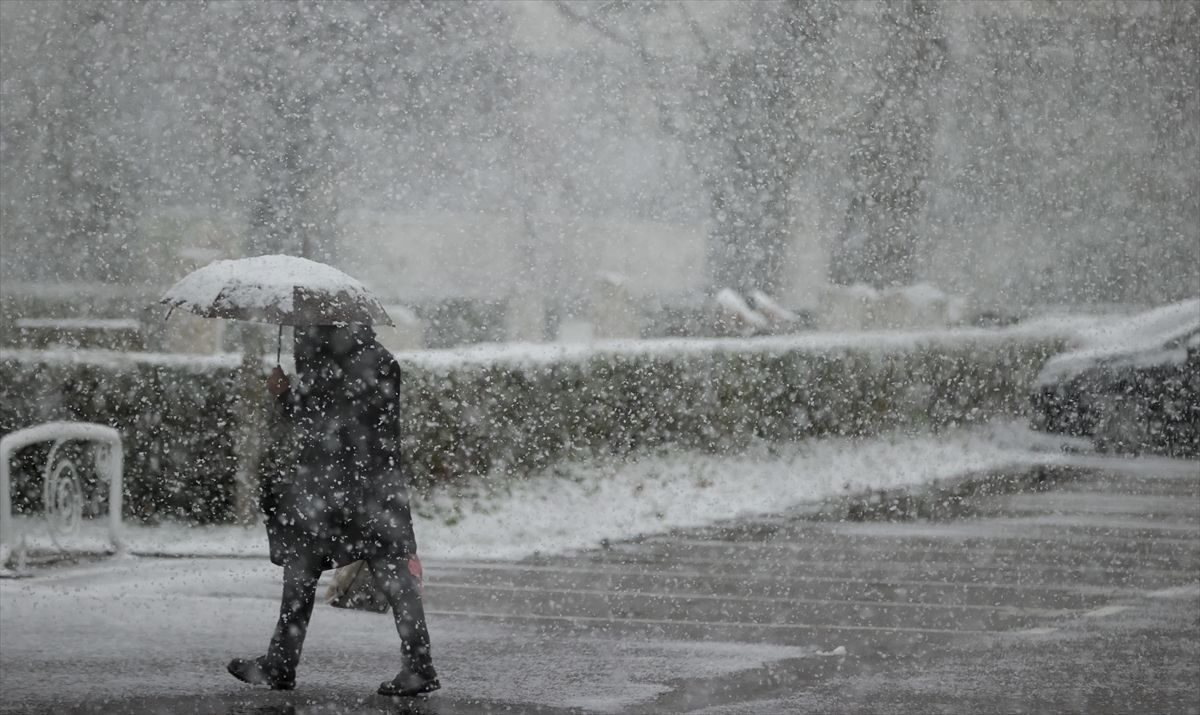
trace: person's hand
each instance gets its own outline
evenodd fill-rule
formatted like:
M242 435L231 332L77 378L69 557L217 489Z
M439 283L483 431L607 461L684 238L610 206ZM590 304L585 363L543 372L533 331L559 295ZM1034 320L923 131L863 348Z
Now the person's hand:
M271 395L278 397L287 391L290 383L289 379L279 366L276 366L267 378L267 388Z

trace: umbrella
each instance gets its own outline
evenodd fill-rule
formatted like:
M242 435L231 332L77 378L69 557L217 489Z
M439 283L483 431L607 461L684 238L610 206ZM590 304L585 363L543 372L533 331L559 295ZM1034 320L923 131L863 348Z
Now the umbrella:
M236 319L280 325L280 337L284 325L323 325L343 323L368 323L394 325L378 299L356 279L328 265L302 258L284 255L266 255L241 259L216 261L187 275L168 290L159 301L173 309L182 308L203 317Z

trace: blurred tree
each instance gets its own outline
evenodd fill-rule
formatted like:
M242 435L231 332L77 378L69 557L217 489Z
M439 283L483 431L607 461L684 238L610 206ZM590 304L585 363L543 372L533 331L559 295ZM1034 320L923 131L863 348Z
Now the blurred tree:
M1098 2L1086 4L961 4L946 7L955 58L947 70L939 131L942 151L937 161L930 234L933 249L925 259L927 273L960 282L946 287L1014 308L1111 302L1149 304L1195 296L1200 290L1200 47L1200 5L1186 1L1145 4Z
M937 124L937 97L947 57L947 45L941 25L939 3L935 0L892 0L880 5L881 44L873 66L873 83L849 124L848 170L851 183L851 194L843 225L831 253L831 280L841 284L865 283L877 287L908 285L915 281L920 224L927 201L926 183L930 177L933 142Z
M128 245L138 204L139 179L135 163L136 149L127 132L127 101L139 57L136 28L154 8L103 0L86 3L0 3L5 36L0 45L0 64L4 69L0 97L4 110L0 150L5 168L0 181L0 224L5 225L6 261L19 262L23 279L47 278L82 281L111 281L123 279L132 260Z
M805 170L823 121L823 100L833 60L828 48L840 13L838 4L816 0L783 0L736 5L736 13L719 17L720 27L699 19L694 11L703 8L692 3L608 3L596 5L558 1L561 14L591 28L634 53L643 67L663 130L683 143L688 159L708 194L711 219L708 252L708 282L713 293L727 286L745 292L758 288L772 294L781 287L783 261L791 235L792 194L799 174ZM687 28L686 36L664 36L666 26Z
M189 65L180 75L181 85L200 92L192 96L203 132L215 140L223 158L214 172L238 188L238 200L248 200L250 228L247 253L285 252L336 262L338 242L338 187L343 175L363 159L350 143L364 123L382 127L382 133L428 152L430 163L454 161L446 152L446 135L487 132L501 71L491 62L486 41L507 19L497 5L481 2L339 3L269 1L251 3L207 3L175 8L192 38L176 48L177 57Z

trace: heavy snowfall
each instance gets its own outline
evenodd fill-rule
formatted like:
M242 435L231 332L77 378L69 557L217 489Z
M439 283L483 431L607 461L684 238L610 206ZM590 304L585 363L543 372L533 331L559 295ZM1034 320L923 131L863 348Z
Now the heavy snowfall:
M499 0L343 1L3 0L0 4L0 713L661 713L1200 712L1200 147L1200 5L1189 0Z

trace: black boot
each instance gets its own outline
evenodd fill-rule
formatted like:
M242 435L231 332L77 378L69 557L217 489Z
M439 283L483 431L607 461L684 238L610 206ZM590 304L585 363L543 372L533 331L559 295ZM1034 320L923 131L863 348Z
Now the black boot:
M292 690L295 685L295 674L294 670L289 671L271 664L264 655L254 659L236 658L230 661L227 667L228 672L236 678L244 682L257 685L266 684L273 690Z
M266 655L251 659L236 658L226 667L233 676L246 683L267 685L274 690L292 690L295 685L296 666L299 662L307 627L315 600L316 586L321 572L302 560L285 565L284 578L279 617Z
M391 697L407 697L430 693L439 689L440 685L435 670L431 666L423 670L417 671L406 669L397 674L393 680L381 683L377 691L381 695Z
M382 682L377 691L381 695L392 697L405 697L429 693L441 688L430 655L430 641L420 594L420 584L415 572L407 564L372 560L367 562L379 588L386 596L392 608L396 627L401 643L403 669L390 681Z

